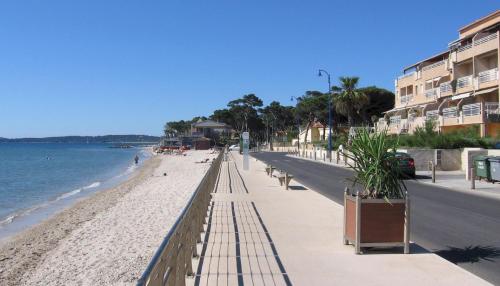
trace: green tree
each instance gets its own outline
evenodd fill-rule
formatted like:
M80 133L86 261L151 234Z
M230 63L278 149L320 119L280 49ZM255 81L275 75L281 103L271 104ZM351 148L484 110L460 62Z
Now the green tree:
M354 122L354 118L365 105L368 104L368 98L363 92L358 89L359 77L339 77L340 87L333 87L332 90L334 93L334 102L336 111L341 114L347 117L349 127L352 126Z
M322 116L325 112L323 106L325 106L325 98L324 94L318 91L307 91L304 95L298 98L298 102L296 108L296 112L302 122L306 122L304 144L308 143L307 142L307 138L310 127L317 118Z
M368 87L360 88L359 91L366 95L368 99L368 104L364 105L361 109L360 114L364 122L370 122L374 123L372 118L376 117L377 118L383 117L383 112L390 110L394 105L395 100L395 96L392 92L385 89L374 86L370 86Z

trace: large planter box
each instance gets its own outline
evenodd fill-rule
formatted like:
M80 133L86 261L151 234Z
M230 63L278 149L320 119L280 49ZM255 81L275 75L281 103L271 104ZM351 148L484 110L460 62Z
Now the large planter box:
M344 244L354 244L356 254L361 254L361 247L390 247L403 246L405 254L409 253L409 244L410 236L409 229L410 223L409 209L409 199L395 200L390 200L391 204L382 199L362 199L358 196L350 195L347 189L344 195Z

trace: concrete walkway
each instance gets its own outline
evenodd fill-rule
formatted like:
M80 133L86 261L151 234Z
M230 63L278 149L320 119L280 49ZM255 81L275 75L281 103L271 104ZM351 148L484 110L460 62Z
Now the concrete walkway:
M266 175L264 164L254 159L250 160L250 170L242 171L242 157L236 153L232 153L228 162L223 162L213 200L208 213L208 222L202 246L199 250L200 258L194 260L195 278L188 279L188 285L392 285L489 285L488 283L458 267L435 255L413 247L414 254L405 255L392 251L374 251L364 255L354 255L354 247L342 245L343 207L300 184L292 182L289 192L280 186L277 178L271 178Z

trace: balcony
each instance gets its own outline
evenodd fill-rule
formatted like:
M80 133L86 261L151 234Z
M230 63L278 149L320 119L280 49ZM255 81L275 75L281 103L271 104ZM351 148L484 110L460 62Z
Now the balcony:
M498 80L498 68L493 68L495 69L492 69L484 71L478 73L478 81L479 85Z
M451 125L455 125L459 124L459 116L457 107L452 107L448 108L444 108L443 111L443 117L442 115L443 121L443 126Z
M430 120L434 121L438 119L439 119L439 110L430 110L426 112L426 115L425 120Z
M464 60L469 59L474 56L480 55L493 50L498 49L498 40L494 40L498 38L498 32L474 40L473 42L472 42L458 48L456 52L456 62L460 62Z
M448 82L442 83L440 86L440 96L445 96L450 95L452 94L452 90L451 83L449 80Z
M500 104L497 102L486 102L485 105L484 110L485 108L485 115L487 120L491 122L500 122Z
M472 75L468 75L470 76L461 77L457 79L457 89L461 89L470 88L472 87L473 76Z
M413 94L407 94L409 95L401 96L400 101L401 105L406 104L410 102L413 101Z
M437 99L439 91L439 88L433 88L425 91L424 94L427 100L433 100Z
M422 71L427 71L443 65L445 64L445 60L444 60L437 62L433 64L426 66L422 68Z

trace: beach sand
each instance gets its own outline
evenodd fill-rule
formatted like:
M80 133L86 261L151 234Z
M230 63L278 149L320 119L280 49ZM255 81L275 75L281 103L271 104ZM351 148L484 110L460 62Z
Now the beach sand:
M112 189L100 192L79 202L49 219L11 238L0 245L0 280L2 285L133 285L145 269L156 250L186 204L210 165L194 163L207 158L216 158L210 151L189 151L186 156L158 155L151 158L127 181Z

